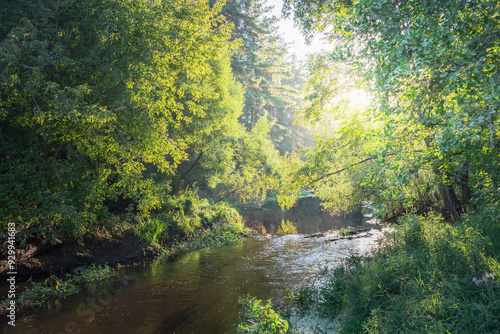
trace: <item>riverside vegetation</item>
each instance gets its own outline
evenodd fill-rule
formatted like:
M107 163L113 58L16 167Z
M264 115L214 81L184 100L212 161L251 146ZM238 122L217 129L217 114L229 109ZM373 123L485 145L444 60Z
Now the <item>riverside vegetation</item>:
M96 285L114 275L113 271L108 265L102 266L93 265L89 267L80 267L76 269L73 274L66 274L65 279L52 275L44 281L40 283L35 282L31 282L31 286L26 288L23 292L20 293L17 299L17 311L24 312L39 308L46 308L59 299L63 299L71 295L78 293L85 286L88 288ZM1 302L7 304L8 300Z
M177 255L188 251L225 245L241 241L243 235L249 233L248 229L244 226L238 213L235 209L224 203L213 205L207 201L199 198L191 192L188 192L169 203L169 209L161 215L142 222L131 224L122 224L118 227L121 234L131 232L137 237L134 246L143 249L147 247L152 247L156 257ZM46 308L58 300L79 292L84 287L88 288L99 284L114 276L115 270L106 265L93 265L86 267L78 267L71 273L66 273L64 277L51 276L41 283L32 282L31 285L27 285L17 298L17 310L25 314L35 309ZM117 226L108 226L111 230L111 234L117 233ZM6 307L8 303L8 299L1 303Z
M343 333L397 333L401 332L422 333L497 333L500 323L500 217L489 209L483 209L452 224L445 223L440 216L432 213L426 216L410 215L402 217L394 232L387 232L377 248L368 256L353 255L346 258L333 269L324 269L288 297L287 307L280 312L270 311L271 306L253 298L241 300L245 307L242 314L244 320L240 326L241 333L294 333L294 325L286 320L290 314L311 315L332 319L338 324L337 331ZM323 333L318 327L314 332Z

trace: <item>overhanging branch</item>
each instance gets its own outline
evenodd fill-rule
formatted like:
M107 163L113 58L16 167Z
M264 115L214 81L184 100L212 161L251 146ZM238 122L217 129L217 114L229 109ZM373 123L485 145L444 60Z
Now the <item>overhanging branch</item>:
M336 174L338 174L347 170L353 167L367 162L376 159L380 157L378 156L373 156L375 157L370 157L352 164L339 170L329 173L325 174L318 178L312 181L307 184L308 186L321 180ZM390 153L385 155L386 156L393 156L398 154L396 153ZM421 150L416 150L411 152L412 153L418 153L423 151Z

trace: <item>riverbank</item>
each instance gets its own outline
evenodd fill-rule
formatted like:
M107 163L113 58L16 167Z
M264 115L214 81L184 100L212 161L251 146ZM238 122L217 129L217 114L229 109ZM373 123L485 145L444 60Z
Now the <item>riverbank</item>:
M238 212L227 204L211 204L207 200L188 198L179 198L167 211L147 218L132 215L116 216L94 224L87 234L80 238L64 237L49 240L42 238L32 238L23 242L16 242L15 247L16 281L21 282L31 278L47 277L54 274L62 274L76 267L92 264L125 264L153 258L178 252L187 248L208 247L234 241L247 231ZM0 280L4 285L9 271L7 254L8 242L6 236L2 243L3 256L0 260Z
M494 333L500 327L500 216L491 209L487 208L452 223L445 222L442 218L432 213L426 216L409 215L401 217L395 231L386 234L380 241L380 245L368 256L353 255L344 259L334 268L327 268L290 296L290 302L296 312L303 314L314 314L335 323L340 333L382 333L403 332L426 333ZM288 324L273 333L284 332L293 333L293 324Z
M224 245L239 241L248 232L236 210L225 204L212 205L206 201L199 200L188 209L182 201L167 214L158 215L142 221L135 218L126 217L118 223L112 224L108 222L96 225L94 230L81 239L58 240L55 245L41 242L27 243L23 245L16 245L16 284L31 279L50 277L44 284L53 290L54 298L50 298L50 290L40 294L40 300L30 300L26 303L17 303L17 310L22 312L32 308L45 308L56 297L66 297L59 293L59 285L71 281L79 282L78 276L82 267L104 268L113 267L120 264L130 264L165 256L173 256L187 251ZM0 259L1 282L7 282L8 264L7 257ZM7 294L0 299L5 301L0 309L0 315L5 313ZM78 284L67 291L72 293L79 288ZM27 290L17 292L18 301L21 294ZM62 279L64 273L67 277ZM179 208L183 209L181 214Z
M93 264L108 264L112 265L129 263L153 258L161 254L160 248L151 245L137 237L136 232L131 228L113 232L102 229L94 232L81 240L73 240L61 241L55 245L39 242L29 243L16 248L17 281L22 282L30 278L34 279L63 274L77 267ZM0 264L0 282L5 283L7 276L7 268L8 264L6 259L1 259Z

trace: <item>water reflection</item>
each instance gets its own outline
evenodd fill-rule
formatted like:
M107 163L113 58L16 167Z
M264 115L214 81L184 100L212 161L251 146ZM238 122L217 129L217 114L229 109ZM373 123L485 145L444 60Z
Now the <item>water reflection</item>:
M322 211L319 198L304 198L297 201L297 203L291 208L283 211L279 206L277 202L267 202L258 210L253 209L243 210L241 213L247 225L261 232L263 227L266 233L277 233L281 225L282 220L292 222L297 229L297 233L308 234L327 231L333 229L338 229L348 226L362 226L363 216L361 213L348 213L340 215L331 215L328 212Z

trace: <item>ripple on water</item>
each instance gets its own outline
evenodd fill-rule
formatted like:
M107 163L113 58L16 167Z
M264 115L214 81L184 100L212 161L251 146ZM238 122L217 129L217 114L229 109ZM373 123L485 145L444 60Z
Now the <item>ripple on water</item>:
M263 300L273 299L274 303L279 305L288 288L297 287L312 273L325 266L333 266L353 251L364 253L375 240L374 232L371 237L333 242L326 242L335 236L329 234L316 238L306 238L302 235L269 236L248 238L241 244L209 250L194 252L179 257L174 261L164 260L156 261L144 268L125 268L122 275L131 283L117 291L106 304L98 303L93 306L89 304L87 294L72 296L61 302L61 307L41 312L16 322L16 329L8 328L5 333L36 334L65 332L67 324L76 324L81 333L104 334L151 333L190 333L215 334L234 333L239 319L238 297L249 294Z

